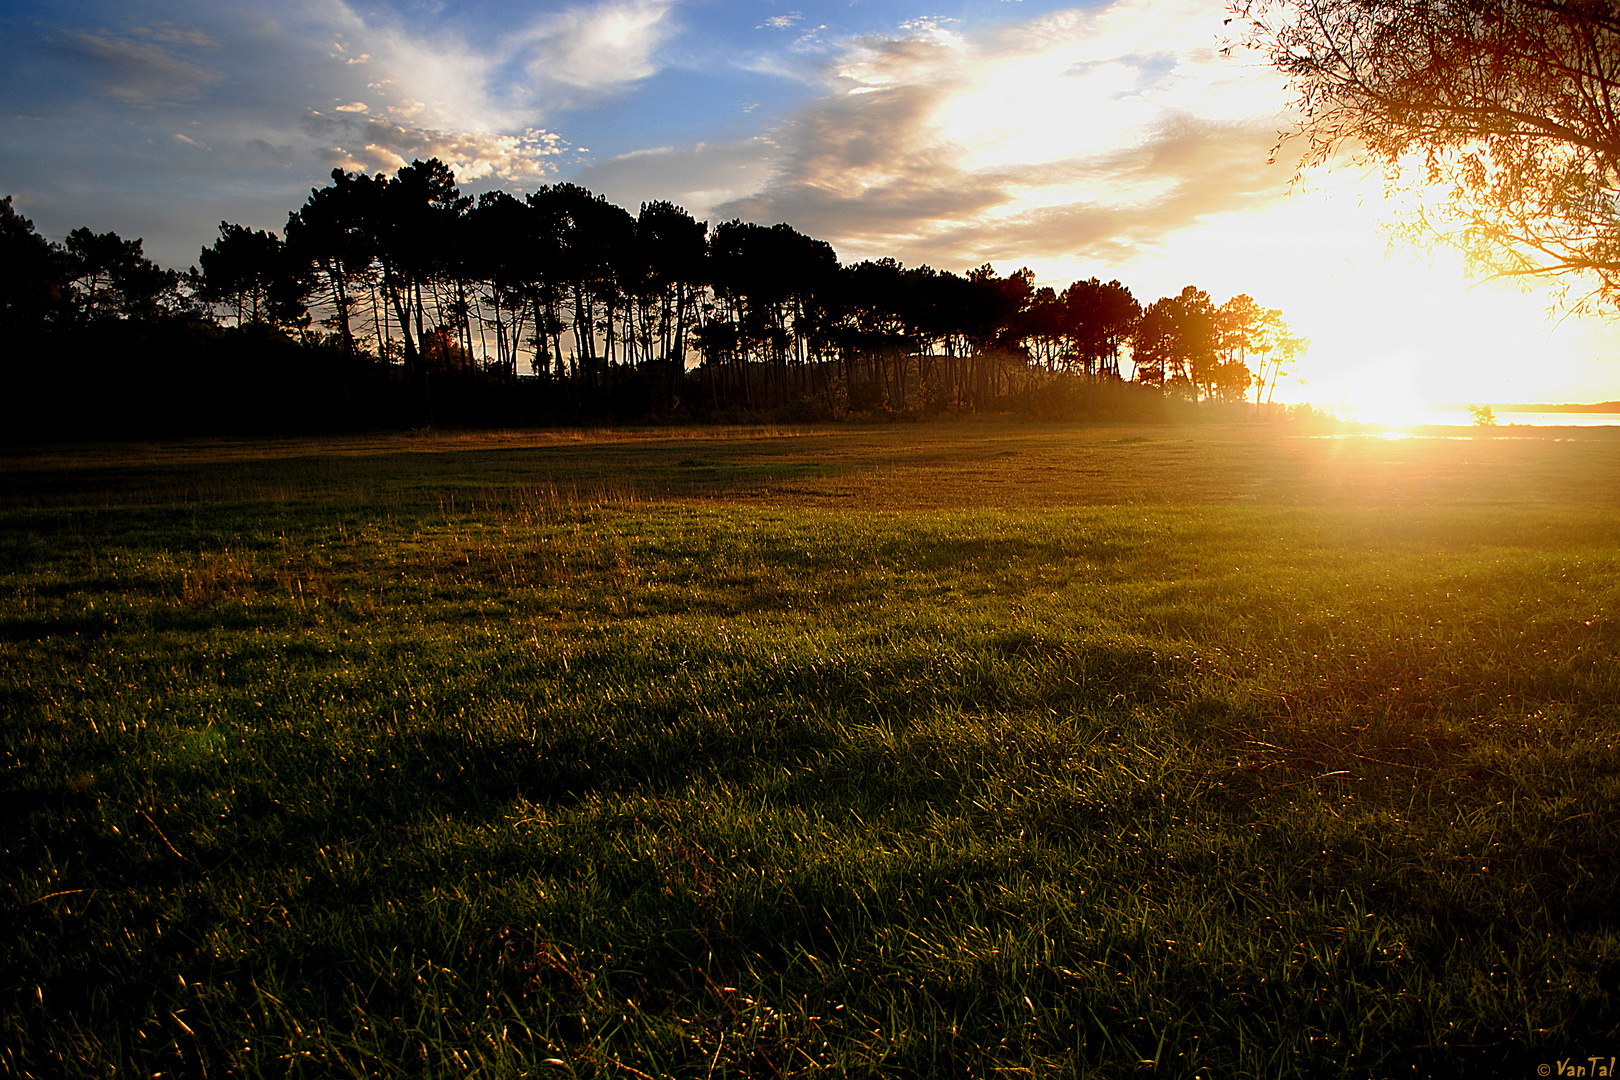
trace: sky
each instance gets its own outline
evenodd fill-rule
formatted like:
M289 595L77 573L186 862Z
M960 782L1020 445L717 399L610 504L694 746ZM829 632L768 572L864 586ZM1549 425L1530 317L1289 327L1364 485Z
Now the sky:
M1399 214L1379 173L1348 161L1296 178L1297 144L1276 145L1290 125L1288 88L1254 54L1221 48L1229 31L1222 0L1101 0L1076 6L1044 0L586 0L580 3L503 0L10 0L0 15L0 192L53 240L79 225L143 238L147 254L168 266L189 267L223 221L276 230L332 169L390 171L416 158L439 157L454 167L465 191L522 190L569 179L635 211L643 200L671 199L704 220L782 221L833 244L843 260L888 256L959 272L988 262L1003 274L1027 266L1056 288L1089 276L1123 280L1144 303L1193 283L1221 301L1241 291L1282 312L1313 346L1278 398L1313 401L1374 418L1431 401L1548 402L1620 399L1620 331L1603 319L1559 316L1546 294L1471 282L1447 253L1392 242L1387 227Z

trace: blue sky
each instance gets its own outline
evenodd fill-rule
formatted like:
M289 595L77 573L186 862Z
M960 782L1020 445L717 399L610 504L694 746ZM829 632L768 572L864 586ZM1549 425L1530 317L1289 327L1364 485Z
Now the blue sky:
M1061 172L1088 169L1098 181L1155 171L1174 184L1208 179L1188 173L1215 166L1212 138L1241 137L1242 172L1258 170L1274 124L1234 130L1163 101L1123 126L1103 114L1123 98L1166 92L1190 40L1211 54L1221 25L1219 6L1204 5L1203 27L1184 26L1195 4L1129 3L1133 17L1156 28L1085 30L1110 12L1027 0L964 0L926 8L913 0L753 3L730 0L596 0L582 3L422 2L415 0L252 4L248 2L22 2L0 23L0 91L6 101L0 183L49 235L83 223L145 236L149 252L168 264L188 264L221 218L273 228L332 167L380 170L435 153L456 165L466 187L520 189L559 178L580 181L632 207L643 198L673 197L700 215L786 219L854 254L893 254L953 264L1009 255L1002 245L964 236L997 209L997 229L1042 239L1055 227L1087 248L1113 241L1127 245L1199 208L1171 194L1139 224L1111 238L1121 207L1100 206L1084 228L1070 214L1040 215ZM1038 113L1010 126L1024 153L996 155L998 91L980 76L1039 60ZM1106 85L1063 104L1052 93L1096 79L1086 66L1114 66ZM1076 147L1075 133L1100 126L1124 142ZM968 132L945 131L945 113L966 101ZM1030 258L1061 254L1044 240ZM1087 38L1111 38L1105 50L1087 49Z
M1328 400L1385 396L1393 382L1409 397L1494 400L1620 397L1609 326L1575 319L1549 330L1546 297L1469 288L1455 266L1429 252L1391 252L1377 227L1389 214L1378 179L1349 166L1293 186L1289 160L1268 164L1289 100L1278 76L1245 54L1222 56L1222 0L1102 0L1077 6L1041 0L781 0L585 0L561 2L13 0L0 15L0 191L54 239L80 224L144 238L148 253L169 266L189 266L223 220L276 230L333 167L387 172L416 157L438 156L455 166L466 190L521 190L565 178L585 185L634 210L643 199L670 198L706 220L786 221L832 243L845 260L886 254L958 271L990 261L1005 273L1025 264L1059 288L1077 276L1120 277L1145 300L1195 282L1221 299L1243 290L1284 312L1318 344L1292 396Z

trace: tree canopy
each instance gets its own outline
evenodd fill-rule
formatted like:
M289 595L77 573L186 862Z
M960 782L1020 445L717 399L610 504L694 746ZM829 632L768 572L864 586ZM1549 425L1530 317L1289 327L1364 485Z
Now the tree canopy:
M223 334L294 345L349 381L331 392L350 407L380 400L407 422L470 422L615 413L639 415L789 408L820 417L873 410L919 413L1032 407L1057 414L1094 409L1105 387L1130 387L1133 398L1241 401L1283 369L1281 315L1242 295L1222 304L1194 286L1144 307L1122 282L1091 277L1061 288L1039 285L1028 268L1004 276L987 264L962 274L880 258L843 265L831 245L782 223L702 222L667 200L644 203L636 215L577 185L559 182L517 197L496 190L469 198L446 165L433 159L374 176L337 171L288 217L283 235L221 221L218 235L184 277L147 261L138 241L78 228L60 246L41 238L7 201L0 202L0 311L13 334L36 339L35 351L101 350L135 356L111 340L136 341L151 380L165 348L192 349Z
M1565 301L1575 308L1620 300L1620 127L1615 98L1620 86L1620 8L1611 0L1238 0L1232 11L1246 22L1245 43L1264 52L1297 92L1303 167L1322 162L1342 146L1364 151L1385 165L1396 183L1418 183L1439 197L1416 202L1405 225L1413 232L1454 245L1485 275L1523 279L1548 278L1562 285Z

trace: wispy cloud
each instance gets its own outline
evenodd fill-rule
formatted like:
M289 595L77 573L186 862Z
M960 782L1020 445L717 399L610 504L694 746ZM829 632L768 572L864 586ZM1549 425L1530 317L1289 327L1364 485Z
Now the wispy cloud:
M205 88L221 81L224 77L221 72L177 55L163 44L108 32L68 31L57 39L57 47L87 67L91 77L112 97L127 104L146 107L173 105L196 100ZM169 43L173 38L157 39Z
M715 214L764 221L785 220L829 240L850 256L890 254L952 267L1028 258L1128 258L1211 216L1243 212L1281 192L1287 176L1265 165L1281 101L1253 70L1218 54L1219 12L1193 0L1119 0L1105 8L1067 11L998 29L968 31L947 20L915 20L892 35L847 40L822 70L823 93L772 132L770 177L758 190L713 207Z
M805 231L831 239L842 248L852 246L891 254L896 245L909 246L953 223L972 220L1003 204L1010 197L1004 178L973 173L958 164L962 151L929 127L928 118L938 105L938 94L932 86L893 86L871 94L845 94L817 104L775 133L774 142L779 148L775 171L760 191L714 208L719 215L771 221L786 220Z
M939 239L938 248L967 252L992 261L1077 258L1115 265L1136 259L1182 231L1212 217L1249 212L1274 200L1282 191L1283 175L1264 164L1275 136L1272 129L1257 125L1226 125L1176 117L1130 148L1071 168L1032 170L1023 177L1030 190L1012 201L995 220L965 223ZM1060 189L1044 199L1039 193Z
M328 62L318 73L319 80L337 100L368 105L374 112L407 111L412 120L444 129L498 130L522 126L529 110L525 101L499 93L491 81L502 59L451 35L430 36L415 32L399 19L362 16L352 5L340 2L313 4L303 13L307 21L294 32L324 35Z
M555 111L625 87L658 71L657 49L672 31L671 0L604 0L538 16L493 44L478 46L453 36L415 32L401 21L363 15L349 3L322 4L307 10L329 40L330 69L324 75L337 103L318 107L303 126L330 143L319 151L327 160L391 169L393 160L435 154L453 163L463 180L535 178L555 172L555 157L566 145L558 135L536 126ZM327 111L351 114L352 123L334 123Z
M665 146L640 150L591 164L576 176L578 182L633 210L643 201L666 198L682 206L699 218L715 219L714 208L748 196L769 181L777 148L771 139L763 136L730 142L702 143L687 147Z
M547 119L557 100L584 101L613 89L602 79L584 79L600 89L537 83L524 69L548 40L560 64L566 59L561 23L544 23L537 38L532 14L516 10L516 33L494 35L422 14L420 8L335 0L292 0L268 5L232 0L90 0L83 11L57 7L57 22L12 20L0 41L0 82L13 105L0 120L0 193L14 193L55 236L84 223L146 238L147 250L170 265L187 265L221 219L276 229L331 167L387 172L416 158L441 157L468 186L528 186L552 178L574 150ZM624 68L626 78L659 65L643 33ZM583 41L588 18L576 11L571 23Z
M796 10L764 20L753 39L772 42L766 50L733 57L735 68L786 76L812 89L805 103L745 137L647 149L591 164L566 128L567 109L628 91L669 63L682 23L674 0L589 0L543 12L499 35L447 30L445 20L413 21L388 7L335 0L293 0L268 17L257 9L224 8L201 28L132 14L124 29L58 30L51 39L93 75L103 96L143 110L182 102L191 111L183 140L168 126L151 136L176 149L212 147L213 169L275 167L296 194L317 166L387 171L418 157L439 156L467 182L529 184L581 163L573 176L632 206L642 198L676 198L703 216L785 221L832 241L848 256L887 254L959 268L981 261L1137 251L1201 218L1238 210L1282 185L1262 165L1275 126L1249 72L1216 55L1221 16L1203 0L1122 0L987 29L940 18L914 18L887 34L803 43L802 32L822 24Z
M217 50L221 45L215 38L199 28L186 26L167 20L154 22L151 26L135 26L130 29L132 35L149 39L164 43L204 49Z

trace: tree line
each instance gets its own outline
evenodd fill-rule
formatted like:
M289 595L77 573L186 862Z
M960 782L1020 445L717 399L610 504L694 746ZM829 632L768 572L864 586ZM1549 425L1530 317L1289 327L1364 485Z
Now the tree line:
M989 264L961 275L886 258L842 264L831 246L789 227L727 221L713 228L668 201L645 202L636 215L573 183L549 185L520 198L500 190L465 196L446 164L417 160L391 176L335 171L289 218L281 235L225 222L189 272L166 271L144 256L140 241L76 228L61 245L46 240L4 200L0 202L0 318L8 338L56 359L31 371L42 395L41 373L80 371L75 397L92 399L101 385L125 408L164 385L184 408L280 409L291 423L505 423L592 416L708 416L771 412L810 418L877 412L924 414L1021 408L1037 411L1151 412L1157 402L1259 402L1308 345L1272 310L1241 294L1221 304L1195 286L1143 306L1123 283L1091 277L1057 292L1024 268L1003 278Z

